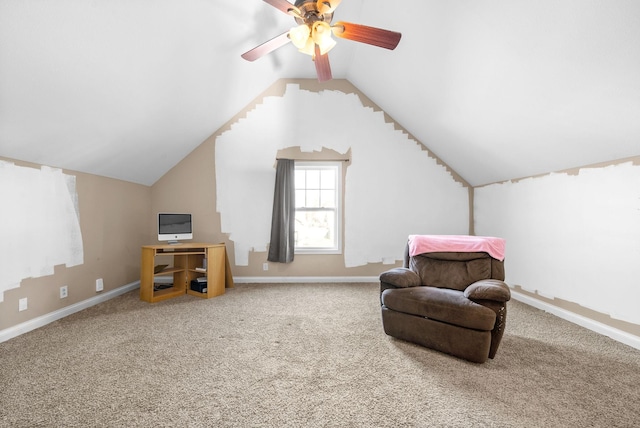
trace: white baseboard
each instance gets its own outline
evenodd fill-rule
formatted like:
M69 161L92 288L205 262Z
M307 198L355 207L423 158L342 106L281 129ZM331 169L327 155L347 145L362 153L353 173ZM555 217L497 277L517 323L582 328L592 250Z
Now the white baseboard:
M106 301L139 287L141 281L136 281L110 291L102 293L91 298L68 306L55 311L0 331L0 343L43 326L77 312L95 305ZM234 283L319 283L342 282L379 282L379 277L234 277ZM171 282L173 277L155 277L156 282Z
M511 294L512 298L528 305L545 311L568 321L586 328L590 330L609 337L619 342L640 350L640 337L631 334L591 319L577 314L520 293L511 289Z
M17 325L0 331L0 343L8 340L95 305L106 301L139 287L140 281L134 282L60 309ZM628 333L577 314L511 290L511 294L514 299L531 306L545 311L568 321L609 337L634 348L640 350L640 337ZM351 277L234 277L234 282L239 284L244 283L364 283L379 282L379 277Z
M306 276L302 277L239 277L233 276L234 283L370 283L372 282L379 283L379 276L371 277L357 276L339 277L325 277L327 276L317 277Z
M0 343L43 326L77 312L106 301L139 287L140 281L136 281L131 283L110 291L104 292L96 296L60 309L9 328L0 331Z

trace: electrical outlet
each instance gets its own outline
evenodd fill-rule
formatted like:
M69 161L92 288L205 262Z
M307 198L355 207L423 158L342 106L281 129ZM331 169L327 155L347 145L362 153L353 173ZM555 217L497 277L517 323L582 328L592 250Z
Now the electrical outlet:
M68 295L68 288L65 284L65 286L61 286L59 292L61 300L62 299L67 297Z
M26 297L24 298L19 299L19 311L22 311L27 310L28 306L28 300Z
M103 280L104 279L100 278L96 280L96 292L98 292L103 291L104 287Z
M269 264L265 262L264 264L263 262L263 269L264 271L268 271L269 267Z

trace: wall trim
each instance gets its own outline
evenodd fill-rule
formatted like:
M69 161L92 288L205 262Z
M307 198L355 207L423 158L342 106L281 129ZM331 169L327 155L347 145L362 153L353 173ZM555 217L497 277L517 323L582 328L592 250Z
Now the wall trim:
M586 328L597 333L604 335L636 349L640 350L640 337L631 334L599 322L536 299L517 292L512 289L511 294L512 298L528 305L552 314L568 321Z
M90 298L38 317L0 331L0 343L36 329L75 313L123 294L139 287L140 280L131 283L109 291L100 294Z
M357 276L335 277L320 276L316 277L312 276L290 277L238 277L234 276L234 283L313 283L366 283L379 282L379 276Z

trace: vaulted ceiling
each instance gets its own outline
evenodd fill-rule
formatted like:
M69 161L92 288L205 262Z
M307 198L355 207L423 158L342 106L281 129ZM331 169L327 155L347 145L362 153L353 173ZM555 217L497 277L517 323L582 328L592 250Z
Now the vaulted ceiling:
M402 40L394 52L340 38L329 55L334 78L348 80L474 186L640 155L640 1L631 0L407 0L395 3L380 0L343 0L333 18L402 32ZM313 61L290 44L252 63L241 59L240 54L296 25L294 19L260 0L0 0L0 156L101 175L150 185L280 78L315 78ZM331 135L330 123L313 128Z

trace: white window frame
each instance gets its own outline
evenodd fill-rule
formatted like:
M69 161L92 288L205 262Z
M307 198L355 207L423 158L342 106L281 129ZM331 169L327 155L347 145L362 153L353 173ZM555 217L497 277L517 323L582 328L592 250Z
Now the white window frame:
M335 213L335 237L334 246L330 248L320 247L295 247L295 254L342 254L342 207L343 193L342 176L343 174L341 161L295 161L295 170L306 169L310 170L327 169L334 170L336 175L335 180L335 195L336 199L335 204L335 208L328 208L324 207L316 208L300 208L296 207L296 212L301 211L320 211L333 210Z

